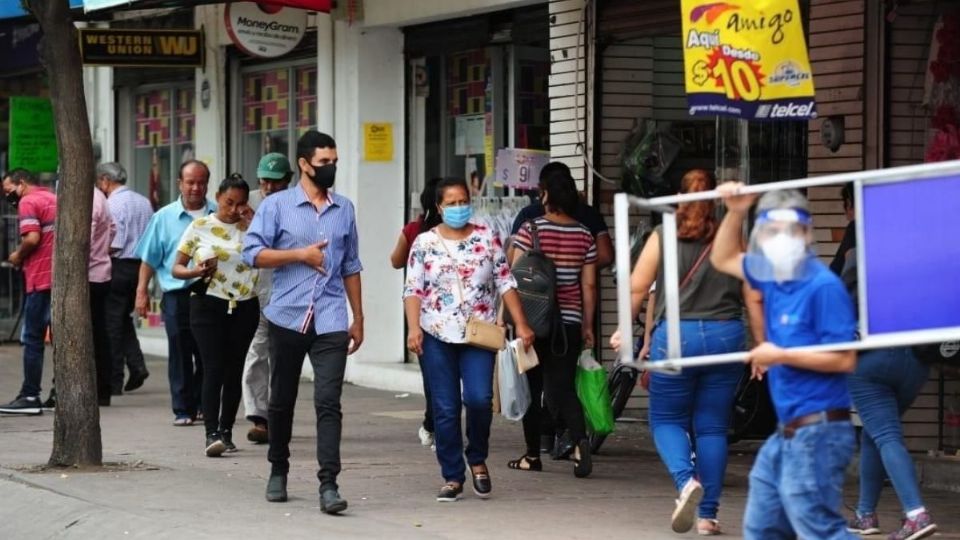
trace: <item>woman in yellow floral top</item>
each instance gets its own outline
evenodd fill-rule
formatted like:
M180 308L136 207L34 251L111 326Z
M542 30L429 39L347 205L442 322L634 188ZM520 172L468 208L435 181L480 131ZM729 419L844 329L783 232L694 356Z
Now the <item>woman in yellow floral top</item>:
M241 398L241 382L245 356L259 321L259 305L255 290L259 272L243 262L241 256L243 238L248 224L242 217L248 201L249 187L242 178L232 177L221 181L216 195L217 213L197 219L188 226L181 239L173 274L177 279L194 280L190 302L190 324L203 361L202 407L206 432L205 455L212 457L237 450L232 441L232 429Z

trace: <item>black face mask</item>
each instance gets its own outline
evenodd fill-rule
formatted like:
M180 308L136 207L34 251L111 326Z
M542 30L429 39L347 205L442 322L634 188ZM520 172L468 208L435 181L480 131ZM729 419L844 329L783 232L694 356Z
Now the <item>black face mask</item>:
M313 175L307 173L307 175L317 188L325 190L329 189L334 185L336 173L336 164L332 163L317 167L310 165L315 170Z
M15 192L17 191L12 191L4 195L6 199L11 206L16 207L20 200L21 196Z

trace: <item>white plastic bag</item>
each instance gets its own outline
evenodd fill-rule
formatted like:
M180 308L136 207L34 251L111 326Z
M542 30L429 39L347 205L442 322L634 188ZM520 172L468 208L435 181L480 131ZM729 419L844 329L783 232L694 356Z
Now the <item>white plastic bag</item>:
M586 370L590 371L599 369L603 369L601 364L596 360L592 349L587 348L582 351L578 361L580 367Z
M501 414L507 419L517 421L522 419L531 403L529 384L526 375L518 372L517 362L512 347L508 346L497 354L497 363L498 383Z

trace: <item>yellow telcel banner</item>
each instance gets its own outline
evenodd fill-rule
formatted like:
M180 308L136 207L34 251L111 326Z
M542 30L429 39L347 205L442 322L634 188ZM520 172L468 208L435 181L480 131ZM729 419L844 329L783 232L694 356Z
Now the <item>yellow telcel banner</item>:
M797 0L741 0L737 2L705 2L701 0L681 0L683 32L685 85L690 115L729 115L751 120L802 120L816 117L814 84L804 38L802 19Z

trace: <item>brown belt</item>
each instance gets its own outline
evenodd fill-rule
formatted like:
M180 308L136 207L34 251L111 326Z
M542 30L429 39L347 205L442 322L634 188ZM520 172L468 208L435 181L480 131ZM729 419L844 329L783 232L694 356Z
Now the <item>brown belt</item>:
M783 439L789 439L793 438L797 430L803 427L813 424L840 421L845 421L850 419L850 414L849 410L843 409L834 409L810 414L797 418L787 423L782 427L781 431Z

